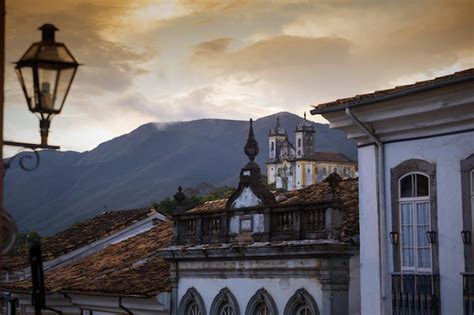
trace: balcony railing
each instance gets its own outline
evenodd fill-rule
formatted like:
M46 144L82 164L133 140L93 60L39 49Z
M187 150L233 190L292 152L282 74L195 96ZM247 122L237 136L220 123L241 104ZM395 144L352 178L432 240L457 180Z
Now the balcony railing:
M183 245L233 242L242 231L235 231L236 227L241 228L235 221L244 217L252 221L252 231L249 233L254 241L277 241L311 239L338 239L340 235L342 222L342 214L338 203L321 203L317 204L292 206L279 206L268 208L249 208L234 210L224 210L207 213L183 213L174 216L175 226L174 244ZM262 217L264 222L257 228L253 226L253 222L261 222ZM256 215L260 219L253 219ZM231 222L234 224L232 229Z
M474 273L470 272L471 273L463 273L463 290L464 310L464 314L466 315L470 315L474 314Z
M440 299L439 290L439 275L427 274L393 273L392 276L392 313L395 315L432 315L439 314L439 303Z

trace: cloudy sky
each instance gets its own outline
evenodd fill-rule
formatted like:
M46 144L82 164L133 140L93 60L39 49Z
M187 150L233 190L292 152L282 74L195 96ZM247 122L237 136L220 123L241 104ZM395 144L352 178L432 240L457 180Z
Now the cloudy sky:
M474 66L474 1L292 1L267 1L75 0L7 0L6 77L5 139L39 142L37 119L28 111L11 63L19 59L30 43L39 39L41 34L35 29L46 22L55 24L60 30L56 40L66 43L78 61L84 64L79 71L62 113L53 119L49 143L60 145L63 150L90 150L100 143L132 130L141 124L153 121L167 122L207 118L245 119L259 117L281 111L289 111L300 115L310 109L310 105L443 75ZM323 121L318 117L310 117L316 121Z

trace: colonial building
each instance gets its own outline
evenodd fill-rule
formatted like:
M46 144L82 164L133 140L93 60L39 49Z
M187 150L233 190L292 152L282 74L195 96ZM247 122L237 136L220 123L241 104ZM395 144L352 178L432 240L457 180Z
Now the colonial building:
M356 163L341 153L321 152L315 151L314 145L315 141L315 129L313 123L306 120L306 112L303 121L297 125L295 133L295 140L296 148L289 140L287 132L280 124L279 117L277 117L276 125L269 133L268 139L269 143L269 158L267 164L267 178L268 184L274 184L277 189L291 190L300 189L321 181L327 177L330 173L336 173L345 178L356 177Z
M169 279L169 265L156 255L157 250L171 245L172 223L160 213L150 208L138 209L106 212L96 217L77 224L61 232L42 241L45 290L45 307L42 314L54 314L59 311L65 314L89 315L96 314L169 314L171 283ZM0 291L10 297L1 314L7 314L7 309L15 305L19 315L34 314L28 252L25 245L1 259L1 272Z
M182 315L278 315L359 314L358 248L357 191L357 179L342 180L337 174L330 175L325 182L309 186L302 190L271 194L262 182L259 166L253 161L259 150L251 126L248 140L244 150L250 161L241 169L239 186L229 199L210 202L189 211L177 213L174 217L174 245L162 250L160 255L171 263L172 300L171 313ZM177 200L184 200L180 191L176 196Z
M361 249L360 253L361 273L361 314L474 314L474 249L472 237L474 220L474 68L438 78L319 105L311 113L322 114L330 123L330 127L339 129L358 142Z

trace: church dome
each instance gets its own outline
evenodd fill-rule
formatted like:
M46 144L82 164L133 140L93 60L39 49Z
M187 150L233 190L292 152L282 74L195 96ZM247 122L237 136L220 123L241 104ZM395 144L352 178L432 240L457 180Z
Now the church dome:
M280 121L278 116L277 119L277 123L275 127L270 130L269 136L287 136L287 133L285 129L280 126Z

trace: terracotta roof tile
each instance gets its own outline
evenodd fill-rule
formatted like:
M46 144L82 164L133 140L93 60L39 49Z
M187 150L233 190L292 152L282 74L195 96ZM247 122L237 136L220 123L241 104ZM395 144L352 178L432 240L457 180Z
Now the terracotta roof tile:
M328 162L345 163L355 163L354 161L350 159L346 156L344 154L331 152L322 152L316 151L318 152L314 152L315 156L315 159L318 161Z
M330 102L317 105L311 112L313 114L318 114L322 111L330 110L334 109L335 110L340 107L344 107L344 105L349 105L354 102L364 100L372 100L376 101L380 97L386 96L400 92L405 91L407 92L414 88L424 87L425 86L427 87L431 85L433 86L439 83L443 83L448 82L454 79L465 77L474 76L474 68L464 70L448 75L435 78L430 80L422 81L411 84L399 86L393 88L381 90L369 93L357 95L353 97L345 98Z
M352 178L341 180L336 190L336 195L340 198L343 203L343 231L346 236L349 235L353 236L359 234L359 213L358 190L358 179ZM288 204L302 204L315 203L323 201L328 201L332 200L332 192L328 183L324 182L308 186L304 189L296 191L298 193L289 192L293 194L288 196L288 199L283 200L277 204L283 205Z
M343 222L343 232L347 235L354 235L359 234L358 195L358 179L351 178L342 180L339 184L336 190L336 194L340 197L344 205ZM278 205L307 204L328 201L332 201L332 192L328 183L323 182L308 186L305 189L283 192L274 191L273 193ZM226 199L214 200L187 211L191 213L208 213L221 211L225 209Z
M85 221L75 224L69 228L46 239L42 240L42 250L44 261L49 261L89 244L106 237L154 214L155 210L151 208L141 208L137 209L116 211L105 212L100 215ZM19 270L29 266L28 257L28 251L26 246L22 246L2 258L1 269L6 270Z
M169 277L169 264L156 255L157 250L169 246L171 242L173 233L173 222L162 222L151 229L121 242L111 245L100 251L71 264L45 272L45 286L48 292L80 293L85 294L146 297L155 295L160 292L167 292L171 290L171 283ZM32 288L30 280L0 284L1 288L8 291L28 291Z
M187 211L188 212L194 213L209 212L219 211L223 209L226 205L227 199L217 199L219 200L208 201L203 204L196 207Z

